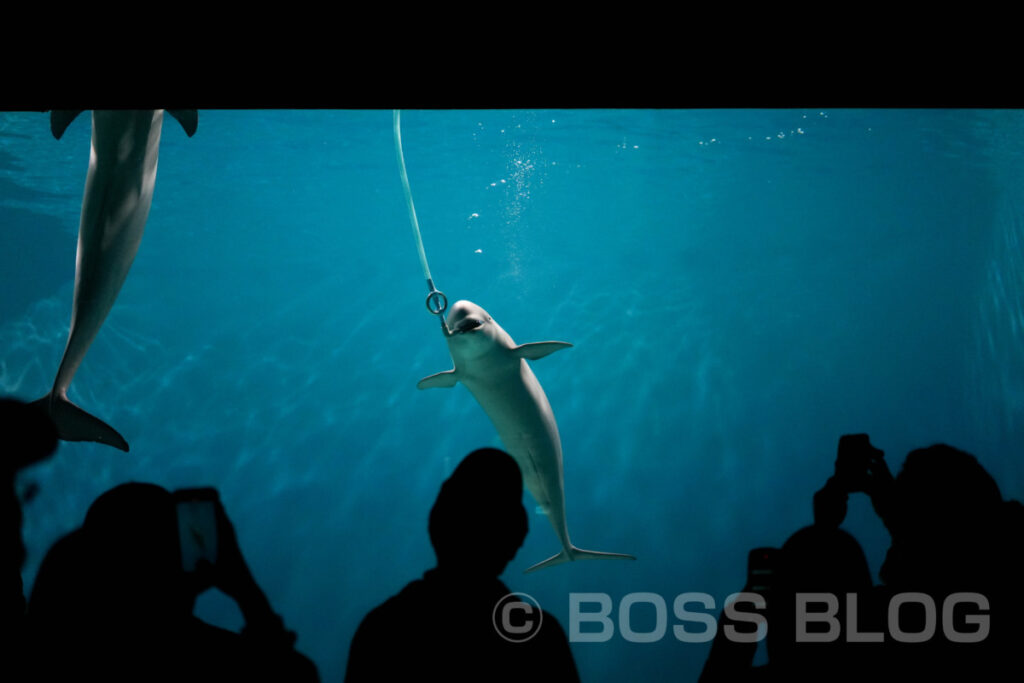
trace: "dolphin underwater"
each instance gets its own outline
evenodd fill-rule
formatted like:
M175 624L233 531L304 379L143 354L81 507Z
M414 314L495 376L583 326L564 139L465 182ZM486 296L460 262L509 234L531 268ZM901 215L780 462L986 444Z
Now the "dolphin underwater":
M469 301L461 300L454 304L443 329L455 368L422 378L416 386L420 389L441 387L450 388L460 381L468 388L491 420L507 450L519 464L527 488L551 523L563 548L559 553L528 568L528 572L580 559L636 559L632 555L585 550L572 546L567 529L561 443L553 413L545 393L526 361L539 359L572 345L566 342L548 341L516 345L509 334L481 307Z
M81 209L74 290L69 335L53 386L47 396L32 403L48 413L56 425L59 438L66 441L94 441L128 451L129 445L120 434L106 423L73 404L66 395L72 379L113 305L136 255L152 203L164 110L131 111L127 110L103 111L92 112L91 150ZM58 140L80 111L52 111L51 131ZM182 125L189 138L196 132L198 114L195 110L168 110Z

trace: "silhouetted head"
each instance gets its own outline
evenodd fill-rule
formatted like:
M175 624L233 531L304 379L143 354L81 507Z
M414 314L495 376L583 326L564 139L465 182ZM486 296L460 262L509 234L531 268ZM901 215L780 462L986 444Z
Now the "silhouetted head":
M842 638L836 643L797 643L796 638L796 593L825 593L837 596L841 623L845 623L846 593L866 594L872 587L871 573L864 552L855 538L841 529L818 526L808 526L797 531L786 541L779 552L775 580L769 600L771 610L766 644L771 662L795 674L809 672L825 663L840 664L834 658L842 655Z
M11 399L0 399L0 467L9 473L50 456L57 448L58 440L56 427L46 412L35 406Z
M18 470L49 457L56 449L58 441L56 427L46 412L34 406L12 399L0 399L0 498L0 509L3 519L0 535L6 548L2 549L20 568L24 562L25 550L21 534L22 514L21 505L15 490L15 476Z
M946 445L939 444L909 453L896 479L896 496L903 515L902 521L913 534L940 525L958 526L985 518L1000 506L1003 498L995 481L973 455Z
M186 588L181 567L175 503L170 492L157 485L133 482L117 486L98 497L89 509L81 529L82 538L95 562L97 588L102 588L108 601L119 609L130 612L140 609L152 614L190 612L192 604L185 595Z
M527 515L522 503L523 484L520 470L514 459L503 451L491 448L475 450L467 456L444 483L430 514L428 529L440 569L497 578L522 545L528 529Z
M796 531L782 546L779 558L778 578L783 585L796 591L811 592L829 592L842 593L863 590L871 587L872 581L866 557L860 545L854 537L841 529L816 526L809 526Z
M939 585L985 575L986 554L991 550L1003 508L1002 496L995 481L973 455L946 445L940 444L910 452L895 480L891 529L893 533L893 542L881 571L882 578L888 583L906 584L910 583Z
M116 487L99 496L89 509L83 525L65 536L51 547L40 566L29 603L29 617L42 629L66 646L74 646L101 657L113 650L160 644L160 639L175 631L191 613L194 602L180 567L175 507L170 492L153 484L128 483Z

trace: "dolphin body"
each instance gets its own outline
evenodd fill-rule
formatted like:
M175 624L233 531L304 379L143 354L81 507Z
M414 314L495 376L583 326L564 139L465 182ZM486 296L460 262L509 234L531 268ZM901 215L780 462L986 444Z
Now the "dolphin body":
M59 438L66 441L94 441L128 451L128 443L116 430L71 402L66 396L70 383L114 303L136 255L152 203L164 110L124 111L96 111L92 114L91 149L81 211L71 318L68 340L52 389L34 404L47 412L56 424ZM51 131L58 140L80 111L52 111ZM197 127L197 113L193 110L169 110L191 138Z
M632 555L584 550L571 545L566 521L561 443L553 413L544 391L526 361L539 359L572 345L564 342L548 341L516 345L508 333L482 308L471 302L463 300L455 303L442 327L455 368L421 379L416 386L421 389L440 387L450 388L460 381L467 387L490 418L507 450L518 462L527 488L551 523L562 545L559 553L529 568L527 572L579 559L635 559Z

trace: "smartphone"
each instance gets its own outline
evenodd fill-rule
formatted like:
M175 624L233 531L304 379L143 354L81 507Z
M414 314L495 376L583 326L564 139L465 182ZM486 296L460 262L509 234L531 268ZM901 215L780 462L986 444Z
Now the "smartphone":
M178 527L182 569L188 573L195 572L200 561L204 560L212 564L216 563L218 546L216 501L217 495L215 489L184 489L175 492Z
M760 547L750 551L748 555L748 579L747 583L753 593L758 593L770 590L776 567L776 559L779 552L777 548L769 547Z
M871 445L868 434L841 435L838 446L835 472L845 486L846 490L852 493L864 490L867 482L869 467L873 459L884 457L884 452Z

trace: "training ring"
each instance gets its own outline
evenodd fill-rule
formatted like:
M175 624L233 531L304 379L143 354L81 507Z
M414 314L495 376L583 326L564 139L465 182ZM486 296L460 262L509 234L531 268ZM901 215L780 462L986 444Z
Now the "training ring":
M426 299L426 304L427 308L432 314L437 315L444 313L448 304L446 296L439 290L432 290Z

